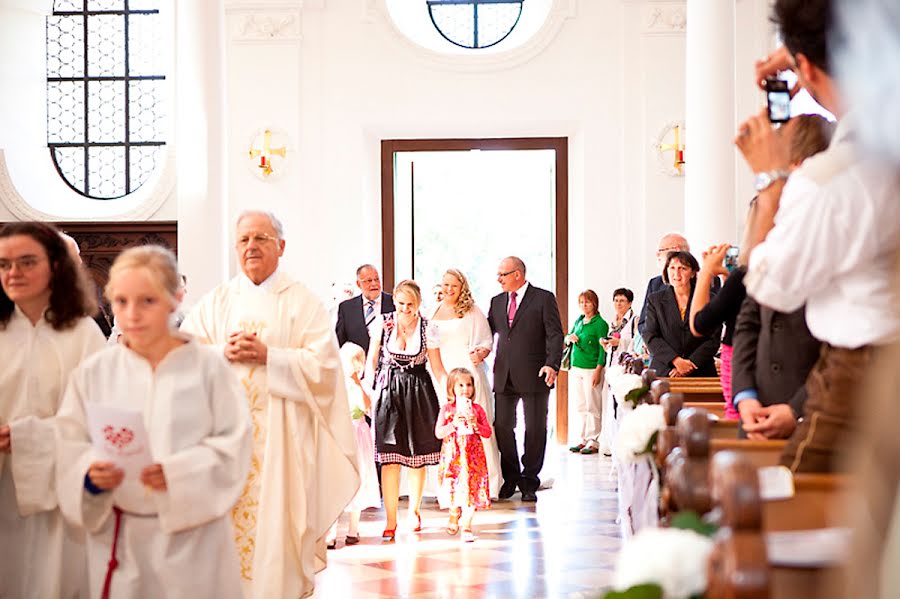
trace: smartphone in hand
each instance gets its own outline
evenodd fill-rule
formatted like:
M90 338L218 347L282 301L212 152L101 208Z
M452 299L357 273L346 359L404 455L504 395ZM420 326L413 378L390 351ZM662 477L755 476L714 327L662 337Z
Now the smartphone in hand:
M766 90L769 120L773 123L782 123L787 122L790 118L790 93L787 81L780 79L770 78L766 80Z

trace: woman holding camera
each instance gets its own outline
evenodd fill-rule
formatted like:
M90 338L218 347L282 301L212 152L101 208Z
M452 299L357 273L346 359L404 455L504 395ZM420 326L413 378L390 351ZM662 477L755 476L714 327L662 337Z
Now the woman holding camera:
M565 344L571 347L570 388L570 395L581 418L581 424L578 443L570 448L572 453L593 454L598 453L601 429L602 390L603 376L606 355L601 340L607 336L609 329L607 322L598 313L599 298L595 292L589 289L579 294L578 299L582 314L575 322L571 331L565 338Z
M720 350L721 368L720 378L725 402L725 418L737 420L739 416L733 405L731 389L732 338L738 314L746 295L743 279L746 272L746 266L737 266L737 254L729 251L732 246L726 243L713 246L703 253L703 264L697 279L697 287L691 307L690 326L692 334L696 337L707 337L712 331L724 325L724 333L722 337ZM709 287L715 277L722 275L726 279L719 293L710 299Z

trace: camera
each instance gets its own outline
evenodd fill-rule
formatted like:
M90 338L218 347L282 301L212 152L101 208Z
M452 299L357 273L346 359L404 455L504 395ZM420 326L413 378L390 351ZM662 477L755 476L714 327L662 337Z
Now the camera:
M731 246L726 252L723 262L723 266L726 268L729 273L733 272L738 265L738 259L740 252L740 248L736 246Z
M765 85L767 97L768 115L770 122L775 123L783 123L789 120L790 116L790 93L787 81L780 79L768 78Z

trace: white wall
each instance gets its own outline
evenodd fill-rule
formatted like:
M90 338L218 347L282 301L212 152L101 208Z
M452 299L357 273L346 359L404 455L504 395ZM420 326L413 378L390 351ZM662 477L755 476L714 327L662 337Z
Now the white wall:
M380 262L380 139L402 138L569 136L570 297L573 307L577 291L590 286L607 302L612 290L622 285L634 289L640 301L646 281L655 269L653 252L660 233L683 228L683 180L662 173L651 141L667 123L684 119L684 32L676 20L649 21L656 8L666 19L684 8L684 2L645 0L556 0L548 26L537 34L535 42L480 62L436 57L405 39L396 31L381 0L225 0L226 58L227 194L223 216L230 223L243 208L272 209L284 219L288 238L285 266L326 298L333 281L350 280L359 262ZM5 11L0 26L0 144L20 135L22 124L15 126L16 86L43 90L43 60L33 78L34 65L25 68L16 42L3 34L20 29ZM740 118L760 101L756 90L746 85L754 58L767 48L766 0L735 0L739 23L735 53L739 60L736 111ZM251 174L247 156L251 134L264 127L282 129L292 138L289 168L282 178L262 183ZM736 239L750 178L738 168L736 198L739 220L724 236ZM182 256L211 256L203 236L180 236ZM154 218L176 214L174 204L167 203ZM181 229L205 226L203 222L180 222Z
M353 280L353 270L360 262L380 262L380 139L403 138L569 136L570 291L592 287L606 299L617 286L629 286L640 296L654 266L653 252L660 234L683 228L683 179L663 174L650 143L667 122L684 120L684 31L677 26L648 25L648 11L660 7L667 15L685 3L630 0L560 1L551 15L563 21L558 33L533 57L525 50L493 67L435 58L399 35L380 1L331 0L326 2L305 2L302 10L293 11L285 2L264 13L256 3L231 2L226 7L230 39L228 49L230 156L244 163L250 134L263 126L278 127L292 135L296 147L287 176L271 183L256 180L244 165L230 168L230 215L250 206L271 209L282 215L288 233L287 266L324 296L333 281ZM300 20L300 27L286 26L272 37L246 33L248 21L271 32L293 15ZM739 0L742 19L765 0ZM758 46L745 23L738 44ZM737 237L736 230L721 233L731 239Z

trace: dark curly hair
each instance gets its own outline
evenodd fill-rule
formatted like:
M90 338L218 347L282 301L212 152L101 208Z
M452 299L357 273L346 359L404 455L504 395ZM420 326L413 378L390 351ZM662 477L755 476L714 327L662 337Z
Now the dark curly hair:
M785 45L792 55L802 53L812 63L827 73L831 73L828 46L828 40L833 22L832 0L777 0L773 8L772 22L777 26Z
M624 296L629 303L633 303L634 299L634 293L630 289L624 288L617 288L613 293L613 301L618 296Z
M0 230L0 239L16 236L28 236L41 245L46 252L51 271L49 305L45 317L54 330L59 331L74 327L80 318L93 315L98 310L92 287L81 268L72 258L65 242L56 228L49 224L38 222L16 222L4 225ZM5 329L11 318L15 305L4 290L0 289L0 329Z
M690 252L684 251L676 251L668 254L662 273L662 280L666 285L670 285L667 271L669 264L673 261L679 262L679 263L692 269L693 273L691 280L691 284L692 288L696 280L697 274L700 270L700 266L697 260Z

